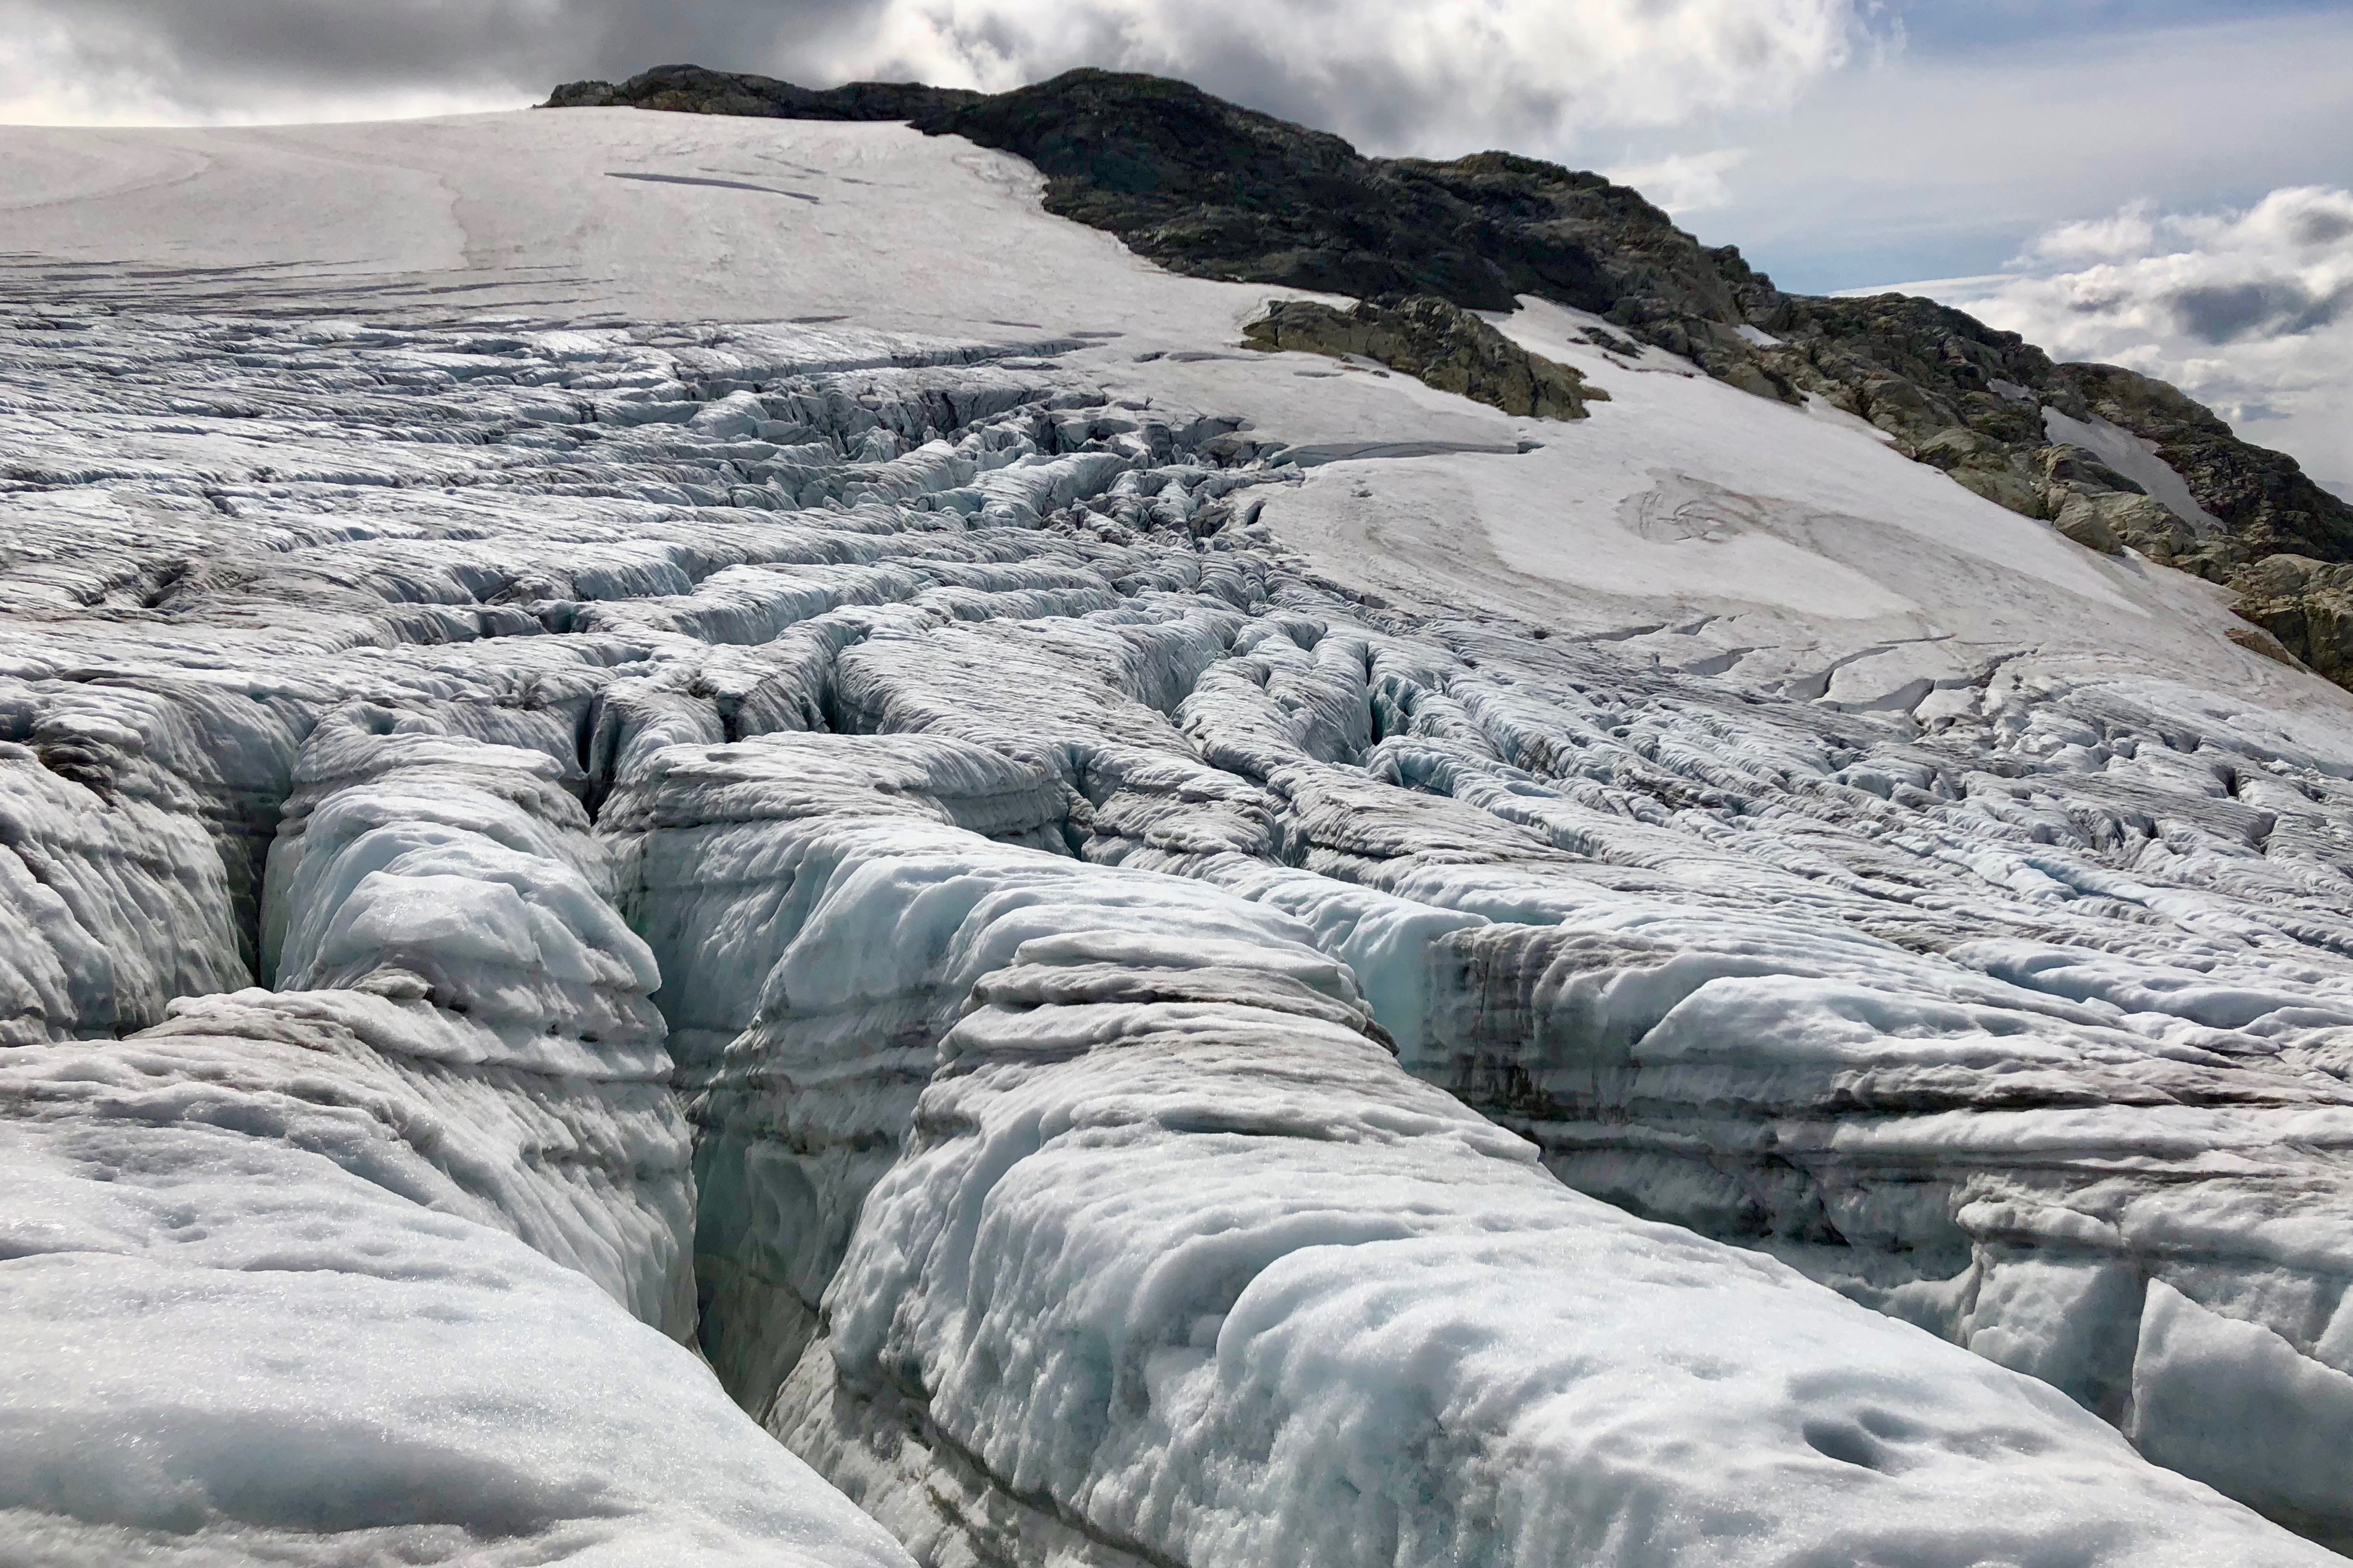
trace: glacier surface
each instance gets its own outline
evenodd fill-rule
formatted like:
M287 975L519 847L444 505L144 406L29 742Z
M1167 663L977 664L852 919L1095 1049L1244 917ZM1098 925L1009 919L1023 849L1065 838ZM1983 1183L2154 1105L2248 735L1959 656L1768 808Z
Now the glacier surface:
M1588 343L1576 313L1535 303L1498 324L1612 394L1578 426L1513 419L1380 372L1236 346L1266 291L1165 276L1040 210L1025 165L898 128L582 112L259 132L0 132L0 202L25 236L0 289L0 1109L7 1183L0 1536L13 1560L905 1563L2299 1563L2352 1537L2353 698L2244 650L2204 584L2083 550L1836 423ZM754 200L754 173L816 199Z

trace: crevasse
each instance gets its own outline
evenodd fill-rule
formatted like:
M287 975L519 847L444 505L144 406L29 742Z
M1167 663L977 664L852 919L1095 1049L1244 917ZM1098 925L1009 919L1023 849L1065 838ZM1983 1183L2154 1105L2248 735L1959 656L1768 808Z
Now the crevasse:
M1127 406L1052 362L940 345L927 364L809 369L807 336L776 327L691 352L596 334L413 330L344 340L296 321L158 323L126 314L18 341L6 372L77 444L26 451L0 571L0 939L5 947L12 1366L0 1530L33 1561L129 1555L860 1562L2326 1562L2232 1496L2324 1541L2353 1513L2325 1443L2353 1395L2342 1237L2353 940L2342 910L2351 762L2159 684L1989 668L1930 718L1852 713L1766 680L1667 669L1635 644L1368 603L1284 548L1257 504L1295 489L1296 464L1183 405ZM168 425L199 383L271 457L271 476L146 455L110 448L108 420ZM91 399L97 356L163 367Z

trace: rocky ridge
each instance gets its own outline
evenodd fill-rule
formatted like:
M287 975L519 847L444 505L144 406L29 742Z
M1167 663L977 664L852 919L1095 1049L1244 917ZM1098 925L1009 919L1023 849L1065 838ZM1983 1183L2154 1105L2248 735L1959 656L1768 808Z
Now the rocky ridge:
M934 114L981 100L982 93L911 84L855 83L830 89L809 89L763 76L717 72L692 66L675 66L642 73L618 87L600 81L579 81L558 88L544 108L637 107L671 111L760 117L849 121L907 120Z
M1580 373L1520 348L1479 317L1434 296L1415 296L1390 307L1363 301L1347 311L1313 301L1280 300L1245 328L1245 342L1261 350L1313 352L1338 358L1362 356L1409 374L1439 390L1453 392L1514 416L1562 419L1586 418L1588 401L1608 401L1609 393L1586 383Z
M683 66L659 68L622 83L580 82L558 88L548 107L608 106L796 118L896 120L1025 157L1045 174L1048 210L1117 235L1135 252L1182 274L1336 292L1383 303L1426 294L1471 310L1509 310L1525 293L1604 316L1634 339L1687 357L1726 384L1793 403L1815 396L1885 431L1898 449L2012 510L2049 521L2079 543L2112 555L2125 549L2232 588L2257 637L2343 684L2353 673L2341 627L2353 619L2353 588L2327 566L2353 562L2353 505L2316 485L2291 458L2239 441L2219 417L2168 384L2116 366L2057 363L2022 338L1929 300L1897 295L1849 299L1786 294L1729 247L1704 247L1636 192L1593 174L1494 151L1448 162L1365 157L1343 140L1225 102L1185 82L1086 69L996 96L904 84L860 83L822 91ZM2187 487L2162 498L2131 472L2135 451L2157 458Z

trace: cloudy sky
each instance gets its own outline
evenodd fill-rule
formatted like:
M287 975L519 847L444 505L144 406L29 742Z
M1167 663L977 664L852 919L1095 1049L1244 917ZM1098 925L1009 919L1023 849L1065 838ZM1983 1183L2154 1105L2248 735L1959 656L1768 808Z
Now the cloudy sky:
M2116 360L2176 381L2348 494L2353 483L2353 0L0 0L0 121L135 124L348 119L516 107L565 80L686 60L824 84L863 77L1004 88L1084 63L1180 74L1249 104L1342 132L1370 151L1447 155L1497 145L1609 171L1641 186L1709 243L1735 242L1788 288L1821 291L1903 284L1952 300L2071 357Z

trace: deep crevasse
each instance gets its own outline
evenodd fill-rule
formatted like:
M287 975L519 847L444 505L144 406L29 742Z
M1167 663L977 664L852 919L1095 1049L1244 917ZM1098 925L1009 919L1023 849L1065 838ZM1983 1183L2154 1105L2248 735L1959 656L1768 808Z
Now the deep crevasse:
M1116 403L1045 364L798 374L788 330L691 353L614 335L306 337L300 323L173 340L186 363L279 418L236 417L266 477L203 428L175 459L57 448L9 505L10 851L30 874L7 939L47 981L12 1015L28 1041L153 1026L172 995L235 990L249 953L301 992L214 996L123 1044L41 1045L13 1059L33 1136L120 1146L105 1169L230 1166L193 1229L275 1185L337 1215L318 1289L150 1327L158 1357L211 1331L259 1357L285 1313L476 1326L314 1340L252 1408L343 1412L342 1384L405 1388L415 1464L513 1479L430 1518L303 1513L328 1466L260 1490L216 1452L232 1408L122 1496L178 1500L119 1518L62 1483L24 1494L69 1552L105 1534L473 1531L527 1552L631 1542L795 1540L854 1559L890 1550L723 1406L703 1373L617 1311L682 1327L686 1120L655 1084L674 1052L697 1135L702 1340L728 1388L939 1561L1008 1541L1037 1555L1393 1557L1475 1539L1514 1557L1668 1543L1735 1562L1917 1542L1905 1519L1942 1519L1958 1556L2157 1552L2152 1532L2283 1562L2299 1544L2158 1470L2051 1394L1743 1253L1626 1218L1540 1173L1765 1251L2122 1417L2150 1453L2329 1534L2348 1496L2320 1452L2200 1436L2215 1401L2287 1400L2324 1429L2341 1403L2335 1149L2344 1111L2346 759L2150 684L1991 670L1928 728L1658 668L1642 651L1362 604L1274 546L1250 493L1289 479L1220 419ZM140 1306L71 1282L121 1237L258 1279L284 1254L105 1220L69 1163L51 1269L99 1332L138 1336ZM1432 1352L1412 1386L1470 1450L1323 1439L1395 1414L1391 1357L1335 1364L1302 1335L1395 1310L1394 1334L1513 1352ZM1716 1437L1609 1390L1700 1364L1694 1344L1753 1319L1759 1336L1722 1378L1745 1425ZM1667 1519L1662 1500L1752 1464L1801 1495L1881 1502ZM450 1387L551 1437L518 1468L448 1412ZM1596 1431L1664 1453L1675 1481L1583 1458ZM187 421L185 385L71 418ZM15 373L67 399L87 342ZM1378 1306L1392 1254L1449 1285ZM1821 1338L1881 1357L1861 1384L1825 1373ZM1522 1144L1398 1072L1401 1061L1529 1137ZM1197 1227L1227 1223L1250 1243L1211 1269ZM339 426L297 422L332 363ZM654 975L602 901L612 889L662 963ZM114 1393L54 1383L57 1421ZM153 978L111 977L97 952L136 956Z
M1380 1042L1353 975L1287 915L1202 885L990 845L945 824L907 763L922 754L951 801L1002 764L957 743L818 739L768 746L779 783L822 757L835 777L857 775L865 749L899 787L879 804L853 794L768 822L766 918L711 924L786 939L759 984L758 1021L709 1068L698 1110L724 1168L704 1193L759 1194L704 1237L729 1289L705 1324L741 1399L929 1562L1777 1562L1792 1560L2272 1562L2295 1549L2249 1515L2144 1464L2111 1430L2052 1391L1829 1294L1782 1266L1593 1203L1543 1173L1536 1150L1405 1075ZM802 1264L839 1246L819 1192L875 1180L823 1303L822 1331L778 1392L765 1383L789 1356L737 1350L806 1308L806 1283L776 1281L786 1312L741 1281L769 1258ZM848 1165L828 1143L852 1128L899 1145Z
M702 1562L894 1564L905 1561L886 1535L757 1434L676 1337L692 1331L687 1132L670 1088L651 957L610 909L610 869L546 756L448 735L417 716L365 707L331 714L303 748L261 915L280 985L174 1003L170 1021L116 1044L27 1046L0 1061L11 1184L6 1310L12 1379L0 1524L12 1562L425 1559L638 1563L689 1552Z

